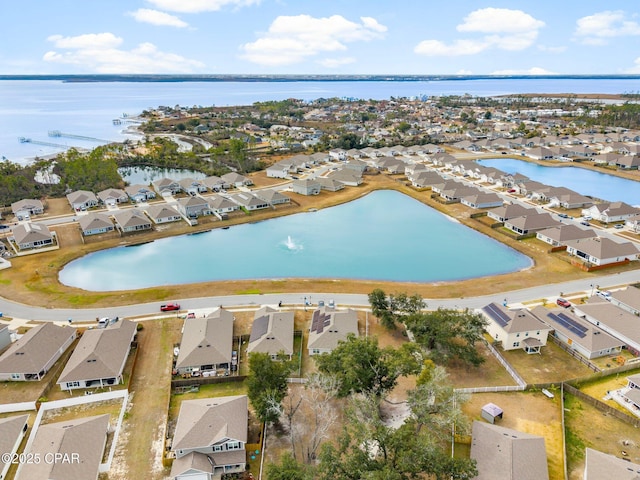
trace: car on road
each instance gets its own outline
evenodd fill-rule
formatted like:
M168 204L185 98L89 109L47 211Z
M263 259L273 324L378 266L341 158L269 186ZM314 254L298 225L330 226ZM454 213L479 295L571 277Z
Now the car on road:
M563 298L559 297L556 302L556 304L565 308L569 308L571 305L571 303L567 300Z
M571 218L569 216L569 215L563 213L559 213L558 216L559 217L565 219Z
M624 225L622 224L617 224L613 227L616 229L623 229L624 227Z
M597 290L596 293L596 295L608 301L611 301L611 293L607 291L603 291Z
M590 226L590 223L587 221L583 221L579 223L582 225L585 226Z
M516 189L510 189L509 188L508 193L515 193L516 191Z
M180 310L180 304L175 302L171 302L171 303L164 304L160 306L160 311L164 312L171 311L175 311Z

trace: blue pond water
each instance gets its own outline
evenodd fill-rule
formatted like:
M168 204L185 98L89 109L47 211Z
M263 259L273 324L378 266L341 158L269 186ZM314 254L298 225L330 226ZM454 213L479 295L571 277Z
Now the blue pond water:
M409 197L394 191L377 191L350 203L314 212L305 213L193 235L173 237L134 247L120 247L90 254L67 265L60 273L61 283L94 291L105 291L143 288L162 285L238 279L305 278L364 279L421 282L450 281L512 272L531 266L531 260L518 252L455 221Z
M579 193L607 201L622 201L631 205L640 205L640 183L611 175L577 167L549 167L514 159L482 159L477 162L483 165L496 168L506 173L519 173L528 177L533 180L549 185L566 187Z

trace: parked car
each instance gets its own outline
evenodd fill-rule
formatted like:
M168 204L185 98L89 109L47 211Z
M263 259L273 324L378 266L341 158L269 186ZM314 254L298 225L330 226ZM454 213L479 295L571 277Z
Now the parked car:
M516 189L510 189L509 188L508 193L515 193L516 191Z
M163 312L180 310L180 304L174 302L161 305L160 310Z
M603 291L597 290L596 293L596 295L608 301L611 301L611 293L607 291Z
M622 224L617 224L613 227L616 229L623 229L624 227L624 225Z
M569 215L563 213L559 213L558 215L560 218L564 218L565 219L569 218Z
M587 221L583 221L579 223L582 225L585 226L590 226L590 223Z
M563 298L559 297L556 302L559 306L561 306L565 308L569 308L571 305L571 303L567 300Z

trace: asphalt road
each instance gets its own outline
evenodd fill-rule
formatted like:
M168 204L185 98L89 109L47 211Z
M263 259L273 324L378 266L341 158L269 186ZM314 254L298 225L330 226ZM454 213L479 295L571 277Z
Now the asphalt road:
M590 294L598 287L605 289L640 282L640 269L616 274L596 277L592 280L584 279L533 287L514 291L502 292L476 297L440 299L425 299L428 309L447 308L479 308L491 302L501 303L506 299L509 305L537 299L549 298L553 299L561 294L566 296ZM274 305L281 301L286 305L302 306L307 302L314 306L321 300L327 302L332 299L337 305L347 305L357 307L369 306L367 294L313 293L305 294L298 293L237 295L182 299L170 299L179 302L182 308L181 312L168 312L161 315L179 315L190 309L212 308L219 306L230 307L253 306L269 304ZM160 302L95 309L60 309L37 307L17 303L5 298L0 297L0 312L9 317L42 321L66 321L79 322L92 321L99 317L128 317L152 315L160 315L160 305L166 302Z

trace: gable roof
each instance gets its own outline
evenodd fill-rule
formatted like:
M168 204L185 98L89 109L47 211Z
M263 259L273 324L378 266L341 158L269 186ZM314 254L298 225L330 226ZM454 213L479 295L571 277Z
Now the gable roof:
M109 423L109 414L101 415L42 425L38 429L29 453L38 454L44 460L46 453L78 454L79 462L52 462L26 463L22 465L16 478L20 480L45 479L60 480L96 480L101 462L107 436L107 430Z
M578 241L568 241L567 246L574 248L579 251L599 259L608 259L616 257L622 257L638 255L640 251L632 242L627 242L619 243L606 237L596 237Z
M126 228L136 226L142 226L146 225L150 226L152 222L139 210L134 208L120 211L114 213L114 217L117 223L122 228Z
M87 231L104 228L109 228L113 229L114 225L108 215L102 213L92 212L87 215L81 216L78 221L80 226L83 231Z
M137 324L127 320L122 320L102 329L94 329L85 331L59 377L57 384L79 381L118 377L122 373L122 369L129 352L131 343L136 333Z
M31 329L9 347L0 357L0 373L38 373L44 369L46 365L57 353L68 340L76 335L76 329L68 326L58 326L53 323L47 322Z
M239 440L246 443L247 439L248 413L248 401L246 395L186 400L182 402L175 430L172 446L173 451L195 449L210 446L227 439Z
M636 464L590 448L586 448L586 454L584 474L584 480L599 480L608 478L619 480L640 480L640 465Z
M146 211L149 216L153 219L159 219L171 217L180 217L180 215L176 209L169 205L163 204L155 204L149 206Z
M544 438L536 435L532 435L496 425L474 421L472 429L471 458L477 461L478 476L474 479L481 480L549 480L548 472L547 459Z
M588 228L586 229L582 229L573 224L561 224L561 225L545 229L539 231L538 235L544 236L558 242L566 242L572 240L578 240L582 239L593 238L597 236L596 232L592 229Z
M25 414L23 415L13 416L0 419L0 452L5 453L11 453L13 450L19 437L23 430L29 418L29 414ZM0 473L7 463L3 461L4 456L0 456Z
M204 318L185 319L179 354L175 364L177 368L215 364L230 363L232 350L234 317L232 313L220 308Z
M348 334L352 333L358 337L358 327L357 312L351 309L345 310L337 310L327 306L316 309L313 313L308 342L308 349L332 349L336 347L340 341L346 341Z
M503 330L508 333L522 333L537 330L551 330L551 328L543 322L529 310L523 308L519 309L511 310L496 303L490 303L481 309L482 313Z
M50 240L53 238L51 233L46 225L38 223L32 223L28 222L26 223L15 226L12 231L14 239L18 245L36 242L46 240Z
M255 314L248 346L247 353L256 352L266 353L274 355L282 351L287 355L293 355L294 312L290 311L282 312L266 307L259 310Z

